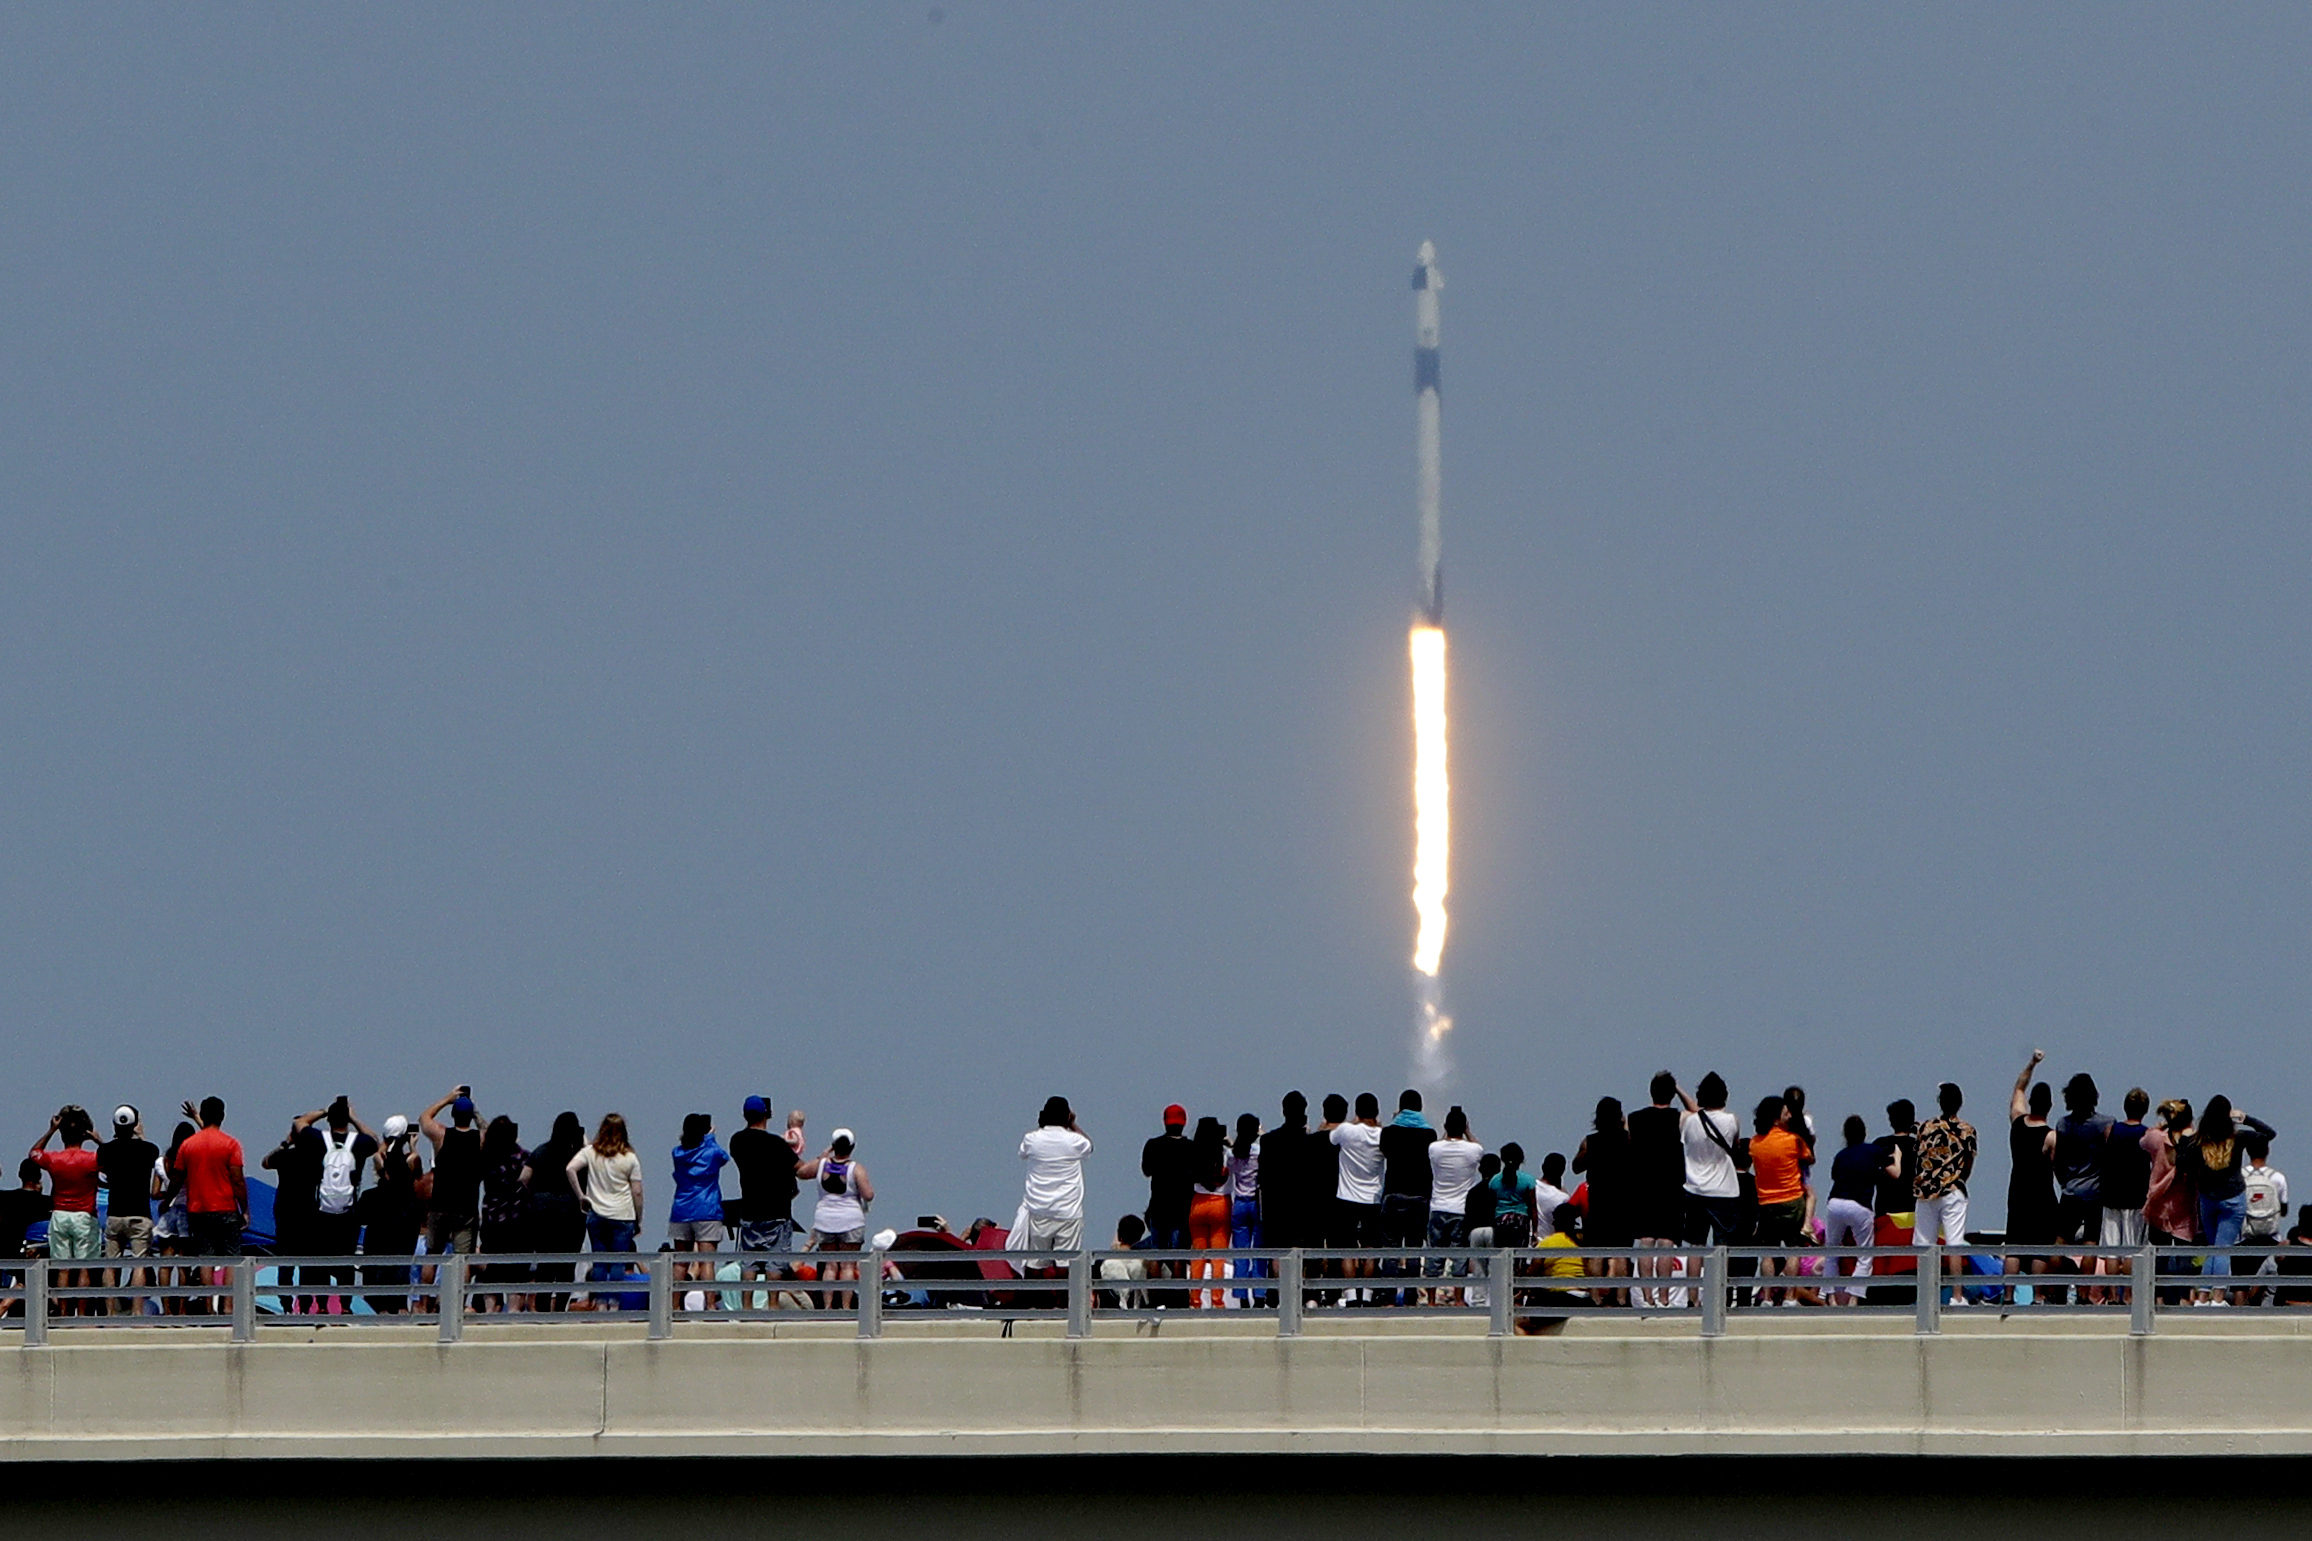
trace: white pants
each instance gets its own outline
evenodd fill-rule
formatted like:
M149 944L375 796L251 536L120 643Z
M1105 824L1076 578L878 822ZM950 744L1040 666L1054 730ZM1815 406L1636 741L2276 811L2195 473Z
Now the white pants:
M1914 1227L1914 1243L1922 1247L1931 1247L1939 1241L1952 1245L1964 1243L1968 1206L1967 1195L1961 1190L1955 1189L1936 1198L1919 1198L1916 1203Z
M1834 1247L1869 1247L1875 1243L1875 1221L1872 1208L1852 1199L1831 1198L1824 1211L1824 1245ZM1854 1271L1838 1288L1838 1293L1852 1299L1859 1291L1851 1281L1867 1279L1872 1273L1872 1258L1853 1259ZM1826 1272L1835 1273L1836 1268L1826 1262Z
M1044 1252L1048 1249L1061 1254L1081 1251L1084 1223L1081 1215L1070 1217L1030 1211L1023 1207L1017 1212L1012 1229L1007 1238L1007 1250ZM1029 1266L1050 1265L1056 1259L1038 1256Z

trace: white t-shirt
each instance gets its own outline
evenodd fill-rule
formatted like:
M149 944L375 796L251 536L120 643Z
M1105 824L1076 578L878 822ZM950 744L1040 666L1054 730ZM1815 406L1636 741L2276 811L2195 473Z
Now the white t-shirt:
M1020 1156L1028 1165L1023 1206L1029 1213L1059 1219L1082 1219L1084 1207L1085 1187L1082 1162L1095 1148L1088 1137L1072 1129L1048 1125L1030 1131L1021 1139Z
M1483 1147L1473 1140L1441 1138L1429 1145L1428 1156L1432 1177L1432 1185L1429 1202L1432 1213L1464 1214L1466 1196L1476 1182Z
M608 1220L632 1221L637 1218L630 1182L639 1171L640 1157L631 1150L612 1156L602 1156L591 1144L582 1148L571 1164L583 1187L583 1196L594 1213Z
M1339 1199L1362 1204L1378 1204L1381 1199L1383 1164L1380 1144L1382 1131L1378 1126L1352 1122L1339 1125L1330 1131L1330 1142L1340 1150L1336 1194Z
M1533 1218L1535 1240L1555 1232L1554 1217L1557 1209L1570 1201L1570 1194L1536 1177L1533 1193Z
M1682 1117L1680 1130L1685 1162L1685 1190L1703 1198L1733 1198L1740 1194L1739 1176L1729 1153L1705 1127L1705 1119L1730 1148L1737 1142L1740 1127L1733 1113L1722 1110L1686 1112Z

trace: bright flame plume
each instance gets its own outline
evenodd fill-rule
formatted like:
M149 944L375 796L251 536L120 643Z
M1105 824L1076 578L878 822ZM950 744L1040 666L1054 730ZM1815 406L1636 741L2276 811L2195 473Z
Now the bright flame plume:
M1415 750L1414 775L1415 843L1413 901L1418 922L1412 967L1428 981L1439 976L1447 929L1446 901L1450 866L1450 806L1447 758L1447 669L1445 632L1438 626L1416 623L1410 634ZM1425 1023L1432 1038L1441 1037L1451 1023L1437 1011L1435 989L1423 989Z

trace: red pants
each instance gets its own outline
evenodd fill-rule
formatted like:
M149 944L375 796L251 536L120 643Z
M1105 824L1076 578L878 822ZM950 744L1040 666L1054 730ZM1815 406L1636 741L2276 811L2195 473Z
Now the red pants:
M1232 1243L1232 1206L1227 1194L1207 1194L1199 1192L1192 1195L1189 1223L1190 1246L1197 1250L1224 1250ZM1192 1304L1198 1307L1221 1308L1226 1290L1215 1288L1192 1292ZM1217 1261L1190 1264L1191 1277L1218 1280L1224 1276L1224 1265Z

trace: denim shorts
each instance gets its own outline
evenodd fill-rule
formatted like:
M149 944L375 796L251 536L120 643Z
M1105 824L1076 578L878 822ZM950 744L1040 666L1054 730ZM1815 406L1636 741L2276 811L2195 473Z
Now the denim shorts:
M741 1221L738 1228L738 1249L743 1252L772 1252L785 1253L794 1251L794 1223L790 1217L761 1221Z

